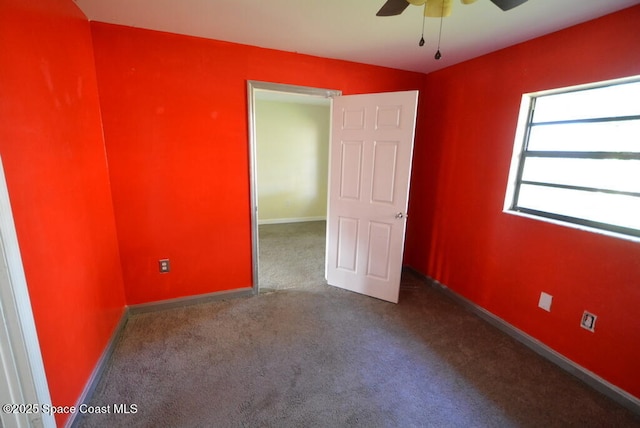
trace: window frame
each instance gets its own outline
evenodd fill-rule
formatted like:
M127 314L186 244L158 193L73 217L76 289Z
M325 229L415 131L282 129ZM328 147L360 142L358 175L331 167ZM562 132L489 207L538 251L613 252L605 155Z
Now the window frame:
M618 116L538 122L532 122L537 99L544 96L567 93L612 86L640 82L640 75L623 78L523 94L516 129L513 152L504 204L503 212L524 217L620 238L640 242L640 229L632 228L544 211L518 206L518 200L521 184L532 184L537 186L563 188L573 190L618 194L635 197L640 197L640 193L551 183L552 182L530 182L522 179L525 167L525 159L530 158L598 159L640 160L640 152L611 152L532 150L528 150L529 141L532 128L541 125L579 123L610 122L620 122L628 120L640 120L640 115Z

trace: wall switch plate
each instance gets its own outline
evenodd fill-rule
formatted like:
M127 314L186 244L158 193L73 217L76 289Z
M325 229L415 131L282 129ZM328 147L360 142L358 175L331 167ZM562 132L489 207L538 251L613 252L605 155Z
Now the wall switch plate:
M166 273L170 272L170 266L169 259L163 259L159 260L159 269L160 273Z
M549 312L551 311L551 307L553 296L550 295L544 292L541 292L538 305L541 308Z
M595 324L597 317L597 316L587 311L584 311L582 318L580 323L581 327L592 332L595 332Z

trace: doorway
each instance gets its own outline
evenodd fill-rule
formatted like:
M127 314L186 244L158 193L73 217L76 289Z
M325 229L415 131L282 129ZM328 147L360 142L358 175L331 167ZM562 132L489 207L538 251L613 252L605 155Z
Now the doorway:
M303 282L324 280L324 261L328 161L331 97L340 95L341 91L254 81L248 81L251 173L253 286L255 292L289 288Z

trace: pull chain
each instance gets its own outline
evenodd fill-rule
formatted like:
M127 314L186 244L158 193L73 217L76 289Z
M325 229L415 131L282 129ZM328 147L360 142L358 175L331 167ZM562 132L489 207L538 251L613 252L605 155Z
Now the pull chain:
M425 5L425 13L423 13L423 18L422 31L421 38L419 42L419 46L421 47L425 44L424 35L424 31L426 16L426 3Z
M438 44L437 51L434 57L437 61L438 60L442 57L442 55L440 51L440 43L441 39L442 27L444 15L444 7L442 10L441 17L439 33L438 40Z

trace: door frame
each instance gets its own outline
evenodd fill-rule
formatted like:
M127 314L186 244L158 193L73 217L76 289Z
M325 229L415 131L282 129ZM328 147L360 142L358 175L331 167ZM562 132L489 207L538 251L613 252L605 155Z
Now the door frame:
M7 389L3 391L3 395L10 395L14 404L50 404L51 400L32 310L19 246L2 161L0 157L0 321L2 322L0 335L5 349L0 352L0 367L8 382ZM22 413L4 414L13 426L34 426L55 427L56 423L52 415L38 411L31 414Z
M293 85L251 80L247 80L248 109L249 142L250 164L250 201L252 253L252 266L253 290L254 294L259 293L259 255L258 212L257 161L257 152L256 117L256 96L259 91L269 91L300 96L319 97L330 98L342 95L342 91L322 88Z

